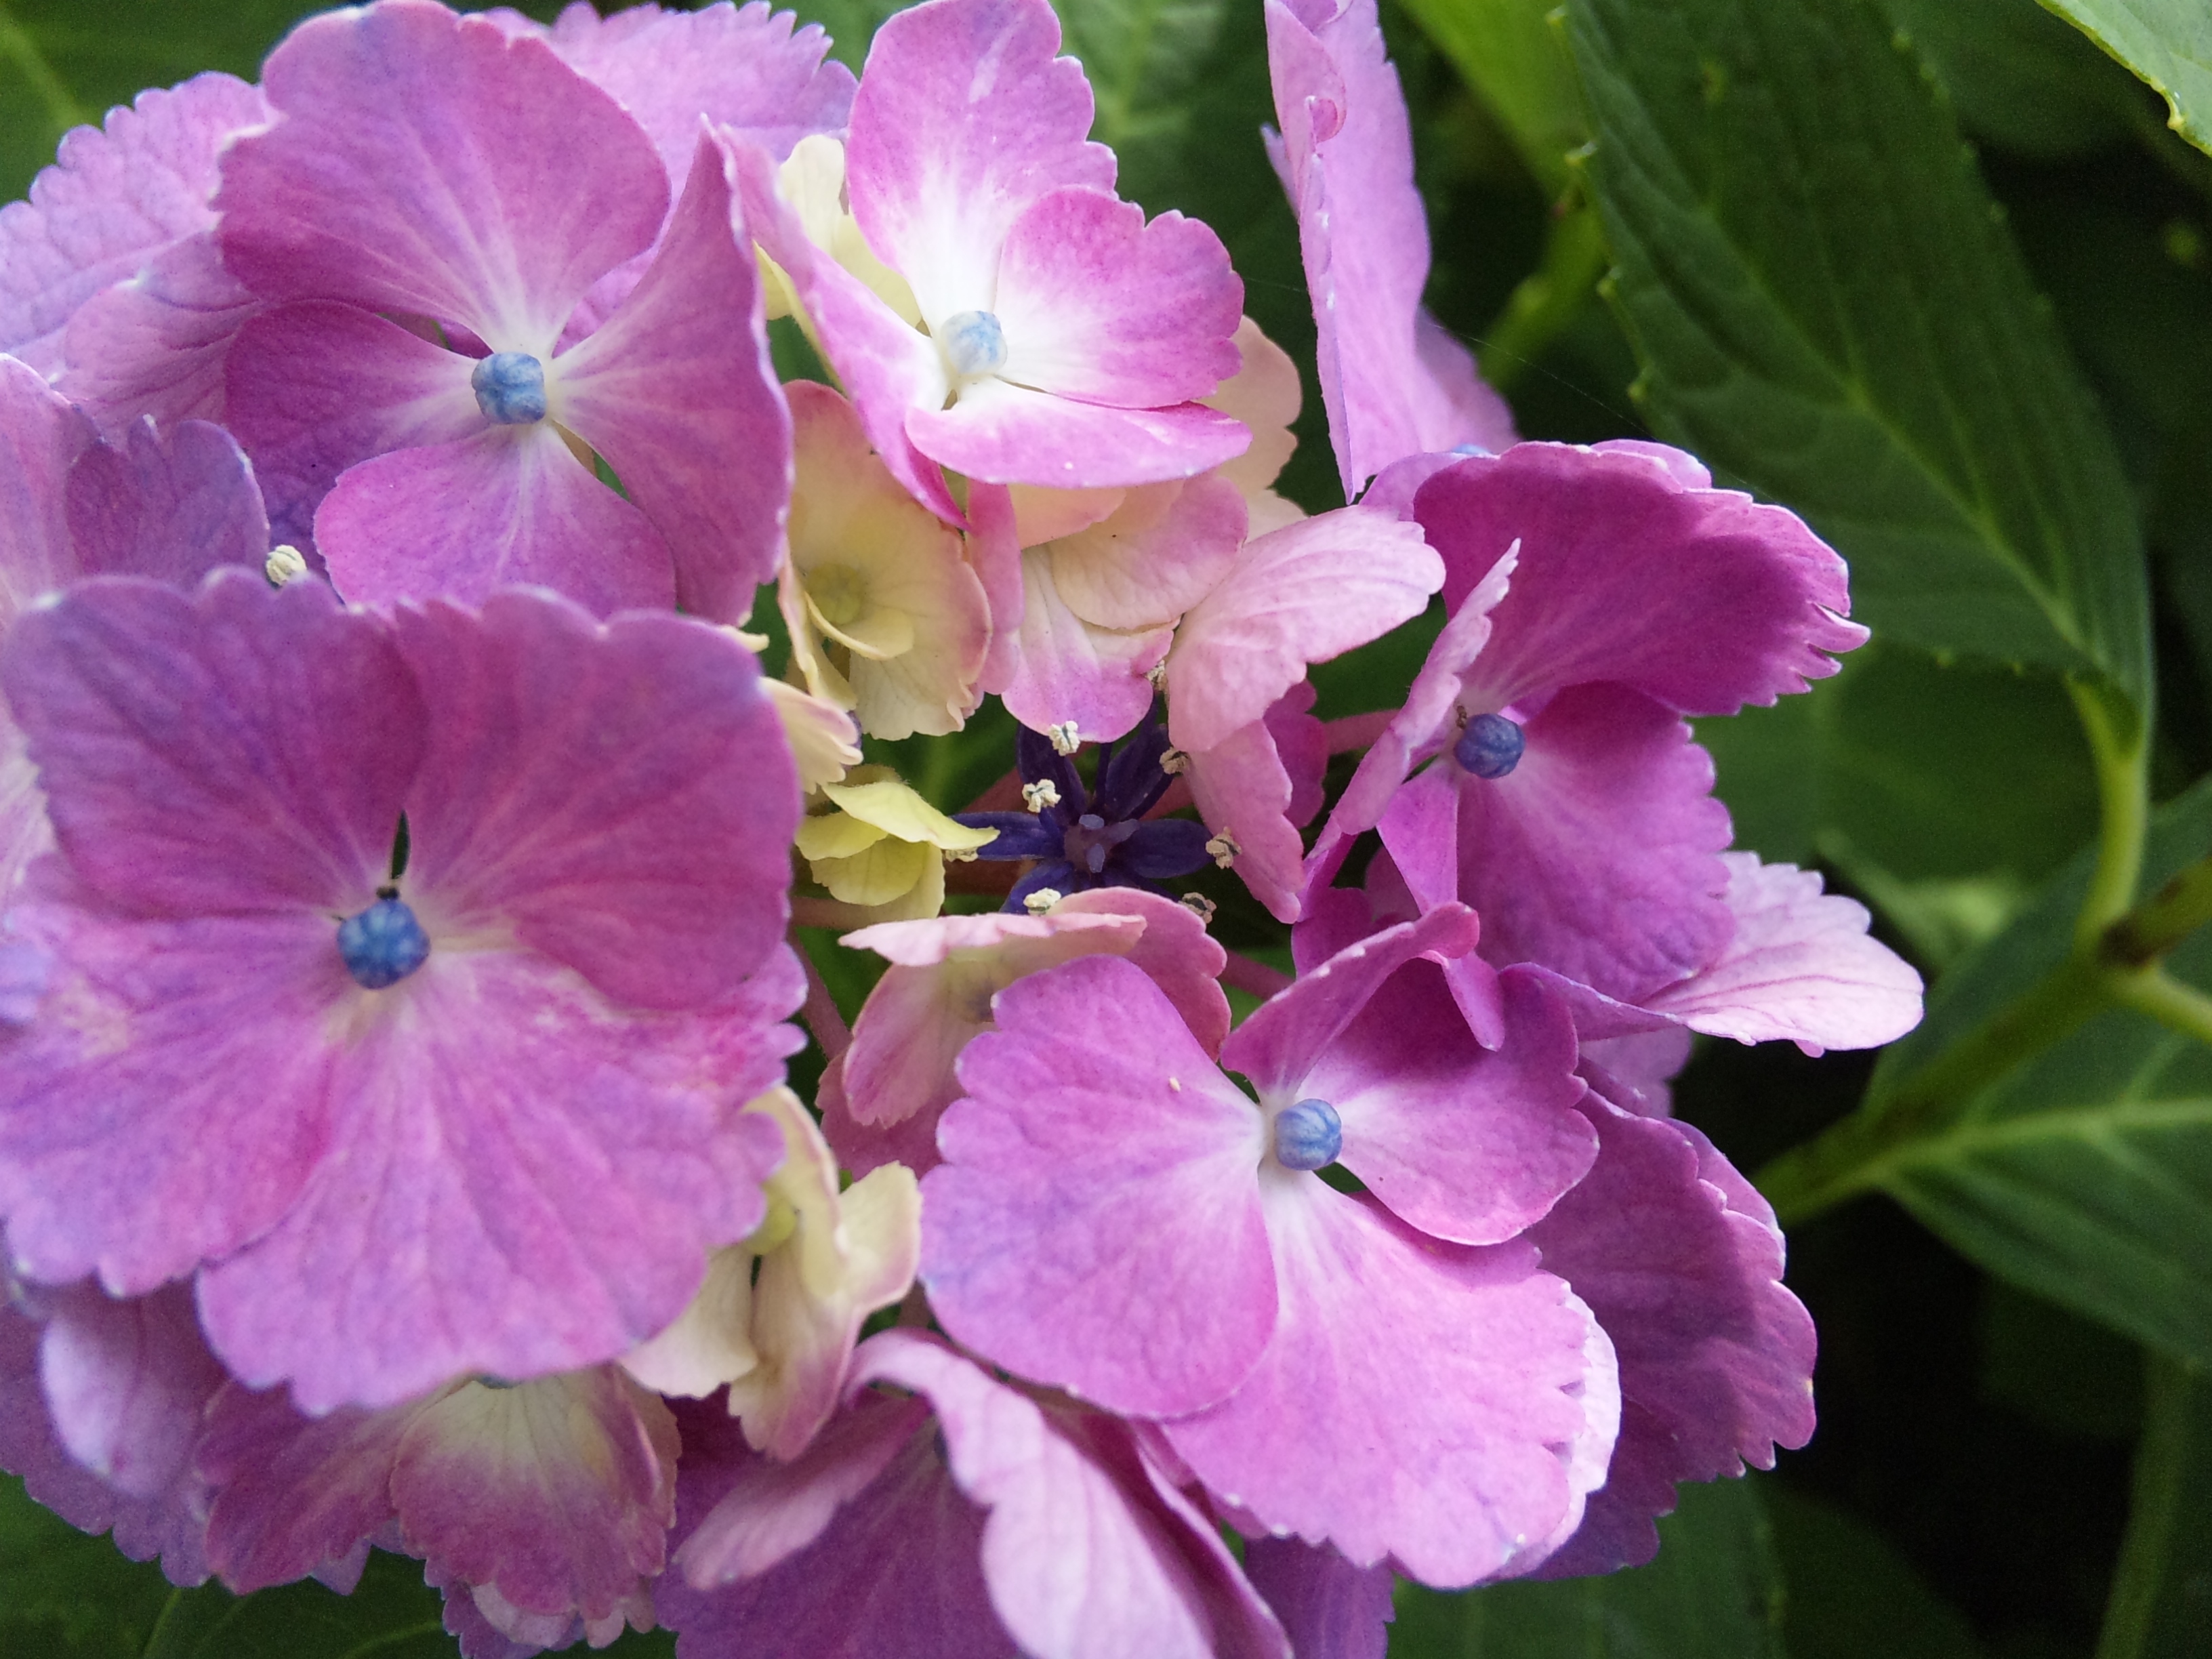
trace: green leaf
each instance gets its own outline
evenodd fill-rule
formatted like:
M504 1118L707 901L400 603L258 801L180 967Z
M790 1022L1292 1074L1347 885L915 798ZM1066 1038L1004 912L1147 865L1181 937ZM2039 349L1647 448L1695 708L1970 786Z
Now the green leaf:
M1448 1595L1411 1584L1401 1587L1389 1649L1393 1659L1780 1659L1783 1595L1759 1493L1745 1480L1682 1486L1677 1512L1660 1522L1661 1551L1651 1565L1608 1576L1545 1583L1518 1581Z
M2147 591L2140 533L2113 447L1936 92L1869 0L1584 0L1571 9L1570 33L1598 140L1590 176L1619 267L1613 296L1645 368L1638 392L1656 428L1741 480L1801 511L1853 562L1856 612L1882 635L1929 648L2106 678L2144 712L2150 703Z
M2048 9L2074 23L2105 50L2167 100L2170 125L2200 149L2212 153L2212 12L2198 0L2043 0Z
M1568 186L1567 155L1589 139L1572 64L1554 20L1559 0L1404 0L1404 5L1502 123L1529 170L1549 193L1559 197Z
M155 1565L129 1561L104 1537L82 1534L29 1498L20 1479L0 1477L0 1659L100 1659L140 1654L173 1598L178 1595Z
M1115 149L1123 167L1141 175L1155 167L1152 151L1176 157L1188 143L1195 112L1188 94L1220 36L1227 0L1056 0L1064 30L1064 50L1083 61L1097 104L1091 138Z
M2212 1049L2124 1007L2100 1013L1978 1095L1960 1112L1911 1137L1887 1143L1879 1133L1884 1109L1959 1038L2019 998L2067 959L2092 860L2084 853L2002 934L1966 957L1937 983L1923 1027L1885 1054L1869 1089L1865 1152L1855 1163L1824 1172L1827 1194L1875 1189L1891 1194L1946 1241L1999 1277L2143 1341L2182 1356L2212 1361ZM2155 815L2146 849L2144 885L2151 889L2212 846L2212 779ZM2173 953L2168 969L2190 984L2212 984L2212 933L2203 933Z
M875 29L887 18L916 0L793 0L790 7L803 22L822 23L832 38L832 55L858 73L863 64Z
M1961 662L1943 668L1921 653L1872 644L1848 655L1840 674L1771 707L1698 722L1698 738L1716 755L1719 793L1734 817L1737 842L1771 861L1823 861L1840 871L1904 933L1924 961L1942 963L1993 933L2097 828L2094 774L2069 701L2054 681Z
M2130 106L2142 94L2124 71L2033 0L1881 0L1886 12L1935 70L1966 131L2022 154L2044 159L2080 155L2112 143L2130 132Z
M373 1550L359 1586L343 1597L310 1580L239 1598L212 1583L179 1595L144 1650L144 1659L452 1659L457 1644L443 1630L441 1597L423 1582L420 1563Z
M1983 1291L1979 1318L1979 1391L1984 1398L2057 1435L2133 1443L2142 1426L2144 1350L2106 1328L2000 1281L1991 1281Z
M2097 1651L2097 1659L2193 1659L2212 1650L2212 1375L2170 1360L2154 1360L2150 1371L2144 1434L2139 1444L2129 1524Z
M1763 1492L1771 1521L1776 1553L1787 1592L1784 1633L1791 1659L1979 1659L1982 1650L1964 1616L1935 1593L1882 1534L1861 1521L1778 1482L1768 1482Z

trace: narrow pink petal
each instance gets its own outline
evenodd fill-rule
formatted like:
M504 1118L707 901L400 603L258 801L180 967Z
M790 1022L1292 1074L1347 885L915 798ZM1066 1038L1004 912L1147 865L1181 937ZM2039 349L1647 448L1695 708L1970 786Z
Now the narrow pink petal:
M285 118L231 147L222 159L222 234L226 264L253 291L270 300L329 299L462 324L494 348L548 356L568 314L599 276L651 244L668 211L669 182L650 139L615 100L563 65L546 45L429 5L390 4L322 15L295 28L264 66L267 99Z
M1218 836L1225 836L1237 845L1231 866L1265 908L1279 921L1295 921L1300 913L1304 843L1289 815L1295 789L1268 723L1263 719L1237 729L1212 748L1187 756L1184 775L1202 820Z
M1220 585L1183 618L1168 670L1170 730L1177 747L1194 751L1209 749L1238 728L1256 720L1305 675L1307 666L1365 643L1420 612L1443 579L1443 566L1415 526L1355 507L1307 519L1251 540Z
M1146 409L1113 408L1083 403L996 379L972 384L950 410L917 400L904 415L903 429L917 450L956 471L993 483L1022 483L1070 489L1131 485L1190 477L1233 459L1249 447L1249 429L1230 416L1195 402Z
M92 425L29 366L0 355L0 630L3 630L33 600L81 574L66 512L66 482L76 459L98 436Z
M252 468L228 432L207 422L186 420L162 433L144 418L126 428L115 441L95 444L72 467L67 489L68 516L80 563L87 574L137 574L186 586L222 565L242 565L260 571L270 546L268 518Z
M999 262L993 309L1004 328L1008 351L1001 377L1020 385L1085 402L1147 409L1208 397L1237 372L1241 357L1233 341L1242 315L1243 291L1218 236L1203 223L1170 211L1147 223L1142 209L1102 189L1072 187L1053 191L1030 205L1009 228Z
M953 1335L1001 1364L1120 1411L1166 1413L1216 1401L1235 1388L1264 1346L1273 1319L1273 1282L1255 1175L1263 1152L1261 1115L1220 1075L1150 979L1129 963L1097 956L1018 981L995 999L998 1030L978 1037L962 1056L959 1072L970 1097L949 1109L939 1127L943 1163L925 1181L922 1276L936 1315Z
M757 258L737 207L733 165L716 139L701 135L697 159L652 264L614 317L588 339L558 360L558 416L610 463L633 500L666 538L677 558L677 602L687 611L716 620L742 622L751 611L756 587L774 577L781 553L792 478L792 422L768 353Z
M137 275L93 296L71 318L66 331L66 362L57 384L71 399L110 428L149 415L165 425L190 418L220 422L226 416L228 354L240 330L262 308L262 303L223 266L217 236L210 229L185 238L155 252Z
M233 1383L212 1404L198 1463L215 1492L209 1522L209 1556L226 1585L240 1594L301 1578L351 1555L362 1541L382 1534L395 1516L389 1489L392 1462L415 1409L406 1407L384 1413L341 1409L314 1419L303 1415L281 1389L254 1393Z
M1770 1212L1694 1127L1618 1110L1592 1098L1585 1106L1602 1145L1593 1173L1530 1233L1550 1269L1566 1278L1605 1326L1619 1356L1623 1410L1620 1437L1605 1487L1592 1495L1582 1528L1541 1570L1545 1577L1607 1571L1649 1560L1658 1546L1653 1518L1674 1509L1675 1482L1740 1474L1746 1467L1772 1468L1777 1446L1801 1447L1813 1432L1814 1325L1801 1304L1781 1283L1784 1244Z
M984 589L993 632L978 684L986 692L1006 684L1019 665L1019 629L1025 615L1025 586L1019 525L1012 491L1006 486L971 481L969 495L969 529L966 539L967 554Z
M128 1498L157 1498L190 1471L204 1409L226 1377L200 1335L190 1285L178 1281L141 1297L118 1300L84 1285L42 1296L48 1310L40 1370L57 1432L73 1457Z
M1366 1204L1303 1176L1270 1186L1266 1212L1282 1292L1275 1337L1243 1385L1222 1406L1162 1425L1169 1442L1210 1490L1247 1510L1268 1528L1332 1544L1354 1565L1372 1566L1390 1557L1408 1576L1437 1586L1462 1586L1506 1571L1522 1550L1580 1511L1583 1493L1569 1468L1582 1447L1596 1448L1595 1485L1619 1417L1611 1359L1589 1311L1523 1243L1473 1249L1427 1241Z
M1405 391L1412 409L1420 453L1462 451L1469 447L1495 453L1521 441L1509 405L1500 394L1482 380L1473 352L1423 307L1416 310L1414 325L1416 359L1428 373L1407 376Z
M268 309L245 325L228 350L225 368L227 422L253 461L278 538L304 549L312 546L315 512L347 468L401 448L461 442L484 432L487 423L470 385L475 361L433 343L387 319L349 305L311 301Z
M471 1587L491 1589L520 1612L599 1620L618 1612L665 1565L667 1528L673 1517L678 1435L667 1407L613 1366L600 1366L500 1389L467 1382L414 1412L396 1452L390 1489L407 1548Z
M912 285L924 316L937 320L966 310L992 310L1000 250L1016 219L1037 198L1064 185L1110 191L1115 173L1112 151L1086 141L1094 106L1082 67L1060 56L1060 24L1047 0L948 0L897 14L877 31L853 107L848 151L848 188L853 212L872 249Z
M1155 696L1149 673L1167 654L1173 634L1166 624L1126 631L1090 625L1072 609L1054 582L1054 562L1048 548L1024 552L1024 598L1012 672L999 691L1010 713L1034 731L1072 722L1085 741L1107 741L1125 736L1143 720Z
M1309 824L1326 802L1324 778L1329 756L1328 738L1322 724L1311 712L1318 694L1310 681L1300 681L1269 708L1264 720L1293 788L1286 815L1293 826Z
M1755 502L1741 493L1700 487L1654 445L1594 450L1561 444L1528 443L1498 456L1466 459L1430 479L1415 499L1415 513L1446 564L1445 599L1454 607L1511 544L1521 550L1510 590L1492 612L1492 636L1468 678L1490 708L1583 681L1619 681L1686 714L1732 714L1747 702L1768 703L1835 671L1834 655L1863 642L1866 630L1850 623L1844 562L1787 508Z
M1625 1002L1636 1003L1716 959L1731 935L1727 867L1717 856L1731 837L1726 810L1711 796L1711 762L1682 723L1659 704L1620 686L1590 685L1560 693L1526 725L1527 751L1511 775L1492 781L1465 775L1459 780L1460 896L1483 916L1482 956L1494 965L1534 962ZM1391 819L1384 817L1384 845L1397 845Z
M1823 893L1820 874L1786 865L1762 865L1753 854L1723 854L1729 874L1727 901L1736 922L1734 934L1722 955L1689 979L1668 987L1646 1000L1646 1005L1698 1030L1747 1042L1787 1038L1813 1049L1871 1048L1893 1041L1918 1024L1923 983L1914 969L1868 933L1869 913L1854 900Z
M1392 1596L1395 1579L1388 1566L1355 1567L1334 1549L1310 1546L1295 1538L1266 1537L1247 1540L1244 1555L1244 1571L1280 1619L1300 1659L1386 1659L1389 1627L1395 1617Z
M410 841L408 891L458 925L512 931L525 944L575 968L617 1001L670 1009L726 1002L756 975L763 992L785 985L789 842L799 820L799 791L781 726L752 655L724 631L673 616L627 616L601 628L573 607L539 594L501 593L476 617L441 604L401 610L394 630L434 711L423 765L409 797ZM797 1006L795 990L770 1018Z
M0 675L39 765L60 844L76 878L143 915L344 914L365 902L387 871L399 810L421 757L422 700L381 623L343 610L320 584L298 584L273 593L259 574L225 570L191 595L150 582L106 578L21 619L0 656Z
M1447 905L1361 939L1311 970L1250 1015L1224 1046L1222 1064L1249 1078L1265 1097L1283 1094L1293 1099L1323 1054L1360 1014L1388 980L1407 963L1426 955L1440 960L1465 954L1475 946L1480 930L1476 917L1463 906Z
M0 349L48 374L61 367L60 336L70 318L92 296L131 276L165 246L211 227L218 156L230 137L270 118L259 90L227 75L207 72L170 89L143 91L132 104L109 111L105 128L79 127L64 136L56 162L33 179L27 200L0 206Z
M1508 981L1502 1041L1494 1051L1479 1045L1462 1021L1437 963L1416 959L1398 969L1321 1054L1297 1089L1333 1103L1342 1120L1344 1165L1401 1219L1433 1237L1472 1245L1510 1239L1543 1215L1588 1171L1598 1149L1587 1121L1575 1109L1583 1094L1573 1024L1562 1005L1530 981Z
M746 1236L766 1212L759 1185L782 1152L774 1125L736 1108L776 1078L783 1045L763 1036L755 1012L653 1015L616 1010L574 974L538 956L451 945L360 1012L330 1085L331 1135L309 1184L275 1230L202 1276L202 1308L211 1340L234 1373L255 1386L288 1378L303 1410L394 1404L459 1373L524 1379L609 1360L672 1322L699 1286L708 1250Z
M1129 960L1150 976L1170 1002L1194 1037L1210 1056L1218 1053L1230 1030L1231 1011L1218 979L1226 963L1226 952L1193 911L1175 901L1133 888L1115 887L1070 895L1054 908L1053 916L1066 919L1091 915L1136 917L1144 922L1143 933L1127 952Z
M822 346L885 466L916 498L951 525L964 525L965 518L950 494L940 470L906 434L908 410L941 408L950 390L945 368L937 346L810 240L798 218L777 195L775 168L766 153L750 145L731 144L745 222L768 257L789 276Z
M854 1382L884 1382L922 1392L934 1407L951 1477L969 1498L987 1510L980 1556L994 1610L1024 1652L1048 1659L1123 1659L1131 1655L1160 1656L1160 1659L1215 1659L1211 1620L1182 1561L1183 1525L1139 1507L1109 1475L1058 1432L1036 1404L928 1336L895 1329L872 1340L855 1357Z
M347 470L315 513L313 539L338 590L356 603L374 605L434 595L462 603L479 603L500 586L526 583L549 586L596 613L673 607L675 581L672 556L665 539L641 513L588 471L550 426L489 428L464 441L391 451Z

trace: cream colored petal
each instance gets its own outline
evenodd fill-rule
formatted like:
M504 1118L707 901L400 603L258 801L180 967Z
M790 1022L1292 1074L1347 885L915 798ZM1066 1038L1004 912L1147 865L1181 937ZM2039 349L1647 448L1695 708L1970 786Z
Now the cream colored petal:
M888 836L884 828L840 811L807 816L802 819L795 836L795 845L801 856L812 862L826 860L843 860L855 857ZM824 791L843 787L830 783Z
M763 687L775 706L795 760L803 787L810 791L841 780L860 758L857 731L852 719L831 701L778 681L763 680Z
M1025 484L1010 486L1018 545L1026 548L1060 539L1103 521L1121 506L1126 489L1060 489Z
M911 896L933 867L938 868L941 884L941 854L933 846L885 836L860 853L849 857L809 860L815 878L841 902L872 907L887 906ZM900 915L907 914L906 906L901 905Z
M843 1290L856 1311L863 1315L898 1302L912 1285L919 1263L921 1198L916 1176L902 1164L878 1165L842 1195L841 1212L847 1255Z
M846 812L903 841L926 843L951 852L980 849L995 837L995 830L969 828L936 810L904 782L887 779L829 785L823 793Z
M1238 373L1201 402L1244 422L1254 434L1249 449L1215 471L1251 496L1268 489L1294 452L1297 440L1291 430L1302 405L1302 390L1296 362L1248 317L1242 320L1235 339L1242 357Z
M663 1395L700 1398L752 1370L759 1359L750 1336L753 1308L753 1252L735 1244L712 1254L702 1287L674 1322L620 1359L619 1364L641 1384Z
M823 636L846 647L858 657L878 660L898 657L912 650L915 643L915 619L903 611L888 608L871 600L859 614L843 624L834 624L826 617L810 591L806 602L811 623Z

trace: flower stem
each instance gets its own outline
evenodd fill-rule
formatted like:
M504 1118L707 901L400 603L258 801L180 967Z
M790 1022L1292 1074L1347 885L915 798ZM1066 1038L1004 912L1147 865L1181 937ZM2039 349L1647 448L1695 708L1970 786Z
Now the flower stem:
M1264 999L1276 994L1292 983L1292 976L1270 965L1234 951L1227 952L1227 963L1220 976L1224 984Z
M2148 721L2115 691L2078 678L2068 683L2091 749L2101 809L2098 860L2076 925L2076 941L2089 946L2129 912L2139 879L2149 822Z
M1484 379L1501 393L1509 392L1514 383L1574 321L1595 292L1609 257L1595 210L1582 205L1554 213L1540 265L1517 285L1480 347L1480 364Z

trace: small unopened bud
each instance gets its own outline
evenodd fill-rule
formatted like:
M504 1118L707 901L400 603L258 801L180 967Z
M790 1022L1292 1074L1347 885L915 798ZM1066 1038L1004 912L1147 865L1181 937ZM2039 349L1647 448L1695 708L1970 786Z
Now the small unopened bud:
M1163 751L1159 763L1162 771L1171 775L1179 775L1187 770L1189 757L1186 752L1173 747L1169 747Z
M1062 899L1063 896L1059 890L1047 887L1036 890L1024 898L1024 907L1030 915L1042 915L1049 910Z
M1076 721L1068 721L1048 726L1046 729L1045 734L1052 743L1056 753L1065 757L1073 755L1081 745Z
M1224 830L1205 843L1205 850L1212 856L1218 868L1228 869L1242 851L1241 845L1228 830Z
M1190 892L1182 896L1178 902L1198 917L1202 923L1209 924L1218 911L1217 904L1204 894Z
M1041 813L1046 809L1058 804L1060 798L1055 784L1048 779L1023 785L1022 794L1027 810L1033 813Z
M289 582L309 574L309 565L300 550L290 544L281 544L270 550L264 564L264 574L272 586L281 588Z

